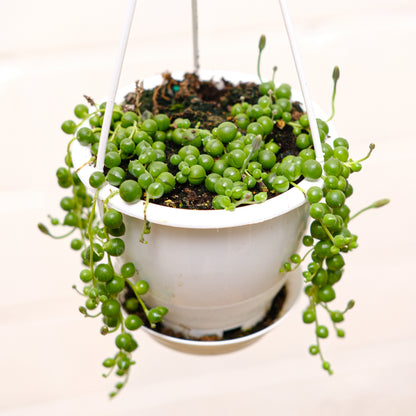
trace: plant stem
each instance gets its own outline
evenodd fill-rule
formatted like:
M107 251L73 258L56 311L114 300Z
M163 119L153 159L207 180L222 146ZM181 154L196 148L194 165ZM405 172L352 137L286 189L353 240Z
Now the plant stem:
M127 279L125 279L125 280L133 291L143 310L147 318L148 316L149 311L148 309L142 300L140 296L137 292L133 283ZM155 328L155 324L154 324L149 321L151 328Z
M318 348L318 353L320 357L322 365L324 364L325 360L321 351L320 343L320 339L317 334L317 329L319 325L316 312L316 305L314 301L315 316L316 314L315 323L316 341ZM332 371L330 368L327 370L330 375L334 373Z
M273 69L272 78L272 82L274 82L276 73L278 68L276 67L278 66L274 66Z
M92 156L91 158L77 169L76 170L75 172L78 173L81 169L95 161L96 157L97 156Z
M294 266L293 270L296 270L302 263L306 258L314 249L314 247L310 248L312 249L309 249L301 259L299 263L297 263L295 267Z
M376 201L370 205L362 209L352 216L349 220L350 221L357 217L357 216L370 209L382 207L390 202L390 200L386 198L384 199L383 199Z
M369 150L370 149L367 155L363 158L357 161L355 161L355 163L359 163L364 161L369 158L372 152L375 148L375 144L371 143L369 146Z
M80 292L76 286L77 285L73 285L72 287L76 292L82 296L86 297L84 296L86 296L84 293Z
M334 236L333 238L332 234L324 223L320 220L319 221L320 223L328 236L333 244L335 245Z
M261 135L257 135L253 140L251 149L248 155L245 159L243 163L243 165L240 170L241 175L243 175L249 162L253 156L255 152L259 150L261 146L262 142L262 137Z
M90 268L94 287L96 284L96 280L94 275L93 258L94 248L93 243L94 245L94 239L92 233L92 225L95 213L95 210L98 196L99 190L97 189L94 195L94 197L90 215L89 217L88 226L88 233L90 245Z
M148 242L144 239L144 235L146 231L148 228L147 214L147 210L150 200L150 196L148 192L146 195L146 199L144 209L144 221L141 234L140 237L140 242L145 244Z
M327 120L327 122L333 119L333 118L335 114L335 102L336 90L337 82L339 78L339 67L335 65L332 76L333 80L333 92L332 96L331 105L332 110L331 115Z
M291 185L300 191L304 194L305 197L306 195L306 191L304 190L294 182L290 182Z
M76 140L76 137L74 137L68 142L67 149L67 153L70 154L70 147L72 143Z
M119 193L119 190L115 190L117 191L111 191L110 195L105 199L104 203L105 211L107 210L107 207L109 200Z
M261 84L262 83L263 83L260 71L260 67L261 57L262 52L265 46L266 39L264 35L261 35L259 42L259 51L257 65L257 73Z
M60 236L56 236L50 233L50 232L44 224L39 223L37 227L41 230L40 231L54 239L62 239L72 234L76 229L76 227L75 227L67 233L63 235Z

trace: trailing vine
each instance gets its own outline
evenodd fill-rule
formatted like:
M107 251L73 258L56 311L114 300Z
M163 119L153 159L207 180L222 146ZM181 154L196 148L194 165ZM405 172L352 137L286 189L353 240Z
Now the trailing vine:
M115 104L104 163L105 172L93 171L88 186L95 191L92 195L80 180L72 162L70 147L75 140L91 149L90 165L95 163L106 103L98 106L90 97L86 97L89 107L81 103L73 109L78 121L65 120L61 129L71 137L64 160L66 164L55 171L59 186L70 191L70 195L62 198L59 204L65 213L64 219L50 218L51 226L66 226L70 230L58 236L42 224L38 224L40 231L54 238L63 238L79 234L69 242L72 249L79 252L83 266L79 276L83 287L72 286L84 301L79 310L84 317L102 319L101 334L115 334L116 353L104 359L105 377L114 374L120 378L110 396L115 396L127 382L130 369L135 363L131 355L139 345L132 334L144 324L138 313L143 312L150 326L162 321L168 311L163 305L149 309L141 297L149 291L149 284L139 276L133 263L125 262L118 266L114 259L119 259L125 251L124 233L126 229L122 214L108 205L116 193L128 204L144 199L145 203L145 219L140 241L146 244L145 235L151 231L146 213L149 202L156 202L185 183L191 187L203 186L205 191L212 196L212 208L233 210L242 205L261 203L294 187L304 194L309 204L309 214L312 220L308 234L303 237L303 244L309 249L304 257L294 253L282 267L281 272L293 271L308 259L308 264L303 274L306 284L305 290L309 303L303 314L303 322L315 325L316 342L309 348L310 354L320 356L323 368L331 374L332 370L321 349L321 340L328 337L329 330L318 318L318 309L328 314L338 337L344 337L344 330L339 327L347 311L355 305L351 300L341 311L331 307L336 295L334 286L343 276L345 263L344 255L358 246L357 236L348 228L352 219L371 208L377 208L389 203L387 199L379 200L352 216L345 201L354 193L348 177L353 173L358 172L375 147L371 143L369 154L358 160L351 159L348 140L340 137L334 139L330 145L326 140L330 129L324 120L317 120L324 156L322 165L316 160L307 116L297 104L291 102L291 87L284 83L276 87L273 80L259 83L257 102L250 103L243 97L231 105L227 119L212 129L201 128L201 122L162 113L152 114L151 109L159 110L158 97L172 97L172 107L184 108L182 102L174 99L184 93L171 77L164 74L166 83L156 88L148 110L140 107L140 99L148 92L137 82L133 108ZM108 183L118 188L102 204L102 220L96 215L100 189ZM296 146L296 154L282 154L280 138L283 131L289 132ZM125 301L123 314L120 296L128 286L136 296ZM331 119L334 115L335 92L340 70L335 68L333 73L334 87ZM317 182L305 191L299 183L302 178ZM260 58L266 42L263 36L259 44L258 72L260 80ZM168 147L175 150L168 155Z

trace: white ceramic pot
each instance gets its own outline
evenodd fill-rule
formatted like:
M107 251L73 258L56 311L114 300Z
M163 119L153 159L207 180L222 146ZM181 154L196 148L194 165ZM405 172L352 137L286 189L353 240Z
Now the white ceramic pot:
M236 338L227 339L212 341L204 341L189 339L184 339L163 334L156 330L151 329L143 326L143 330L149 334L155 340L163 345L180 352L202 355L215 355L233 352L246 347L252 344L260 339L269 332L283 323L290 311L298 301L303 291L303 276L299 268L290 272L285 285L286 293L284 302L277 318L268 326L255 332Z
M240 207L232 211L219 210L203 211L172 208L150 203L147 212L147 218L151 224L151 233L146 236L149 244L141 244L139 240L143 224L143 201L133 204L126 203L117 195L110 200L109 206L123 213L126 226L125 242L127 247L121 261L133 261L138 271L138 278L148 281L151 289L144 299L150 307L161 305L168 308L169 312L164 319L165 326L191 337L213 334L222 335L223 331L239 327L247 330L263 318L276 294L285 282L286 276L278 271L286 260L296 251L307 224L308 207L304 195L294 188L261 204ZM76 168L88 161L91 156L88 148L75 141L71 147L73 162ZM252 81L254 77L242 74L206 71L201 73L202 78L207 79L223 77L233 82ZM88 179L94 168L89 165L80 170L79 175L84 184L88 184ZM102 202L115 187L107 185L101 189L99 197ZM149 88L159 84L160 76L145 80L144 87ZM318 183L304 180L299 185L305 190ZM134 90L134 85L119 92L118 101L122 100L127 92ZM325 120L326 116L319 107L315 106L316 116ZM334 128L330 125L330 136L335 137ZM299 94L292 99L302 101Z

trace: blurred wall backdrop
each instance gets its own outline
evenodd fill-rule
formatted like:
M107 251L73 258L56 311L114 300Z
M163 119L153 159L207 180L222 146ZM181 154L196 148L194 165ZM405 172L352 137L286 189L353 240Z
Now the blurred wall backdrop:
M413 317L416 286L413 254L415 250L414 107L415 81L416 2L410 0L288 1L313 99L330 112L332 66L341 66L335 120L339 134L350 140L354 158L366 153L369 143L375 141L377 148L359 176L360 197L350 201L354 210L384 196L392 199L390 206L357 219L355 226L360 238L360 250L349 255L350 266L343 282L344 302L353 296L358 304L345 321L347 336L343 341L331 339L324 343L326 352L336 374L330 378L320 368L319 360L308 355L307 348L314 338L313 329L302 324L301 313L307 302L303 297L289 317L276 330L251 347L229 355L208 357L190 356L166 349L142 333L130 384L116 400L106 398L115 381L102 379L101 360L113 352L113 338L100 336L98 322L83 319L77 311L80 300L70 287L77 281L80 266L77 254L67 250L69 241L53 241L37 231L36 224L49 214L60 215L59 200L65 194L56 186L55 169L62 164L67 138L59 129L62 121L72 116L72 110L85 93L99 100L108 93L127 2L103 0L80 1L25 0L18 2L0 1L1 183L0 187L1 235L0 250L2 261L0 307L0 415L166 415L255 414L278 413L288 415L413 415L416 387L416 330ZM201 67L256 73L258 36L265 34L268 40L261 65L267 78L277 64L279 81L298 85L277 0L199 1ZM192 70L191 10L189 0L168 1L139 1L123 70L121 85L167 70Z

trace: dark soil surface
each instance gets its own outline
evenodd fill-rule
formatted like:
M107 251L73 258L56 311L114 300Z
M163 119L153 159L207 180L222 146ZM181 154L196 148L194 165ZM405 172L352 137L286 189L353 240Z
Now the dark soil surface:
M215 335L207 335L200 338L193 338L185 337L184 334L175 332L167 328L161 323L157 324L153 330L165 335L183 339L189 339L199 341L219 341L240 338L257 332L269 326L278 318L286 299L287 293L286 285L284 286L277 294L273 300L271 306L264 319L258 323L252 328L250 330L244 331L240 328L235 328L224 332L222 337ZM140 312L136 314L141 317L146 326L150 327L146 318L143 312ZM129 287L125 297L125 301L131 297L136 297ZM123 308L125 304L123 301Z
M162 85L150 90L137 90L126 95L123 107L124 111L149 111L154 114L163 113L169 116L172 122L177 118L186 118L190 120L193 127L197 122L202 129L211 129L226 121L233 121L231 114L231 106L243 99L250 104L255 104L260 96L257 85L253 83L242 83L235 85L224 79L218 84L212 81L201 81L195 74L187 73L182 81L174 80L169 73L164 73ZM206 210L213 209L212 200L215 195L206 190L203 184L197 186L187 183L183 185L177 184L174 190L153 202L163 205L178 208ZM296 155L300 152L296 145L291 126L283 124L276 123L272 132L267 136L266 141L274 141L281 147L277 155L277 161L281 161L286 155ZM165 150L170 171L175 175L179 169L169 163L169 158L173 153L177 153L180 147L171 141L167 141ZM292 106L292 118L297 119L304 113L298 102L294 102ZM253 190L253 193L264 191L260 184ZM137 92L140 96L138 109L136 104L137 98ZM269 193L269 197L274 196Z

